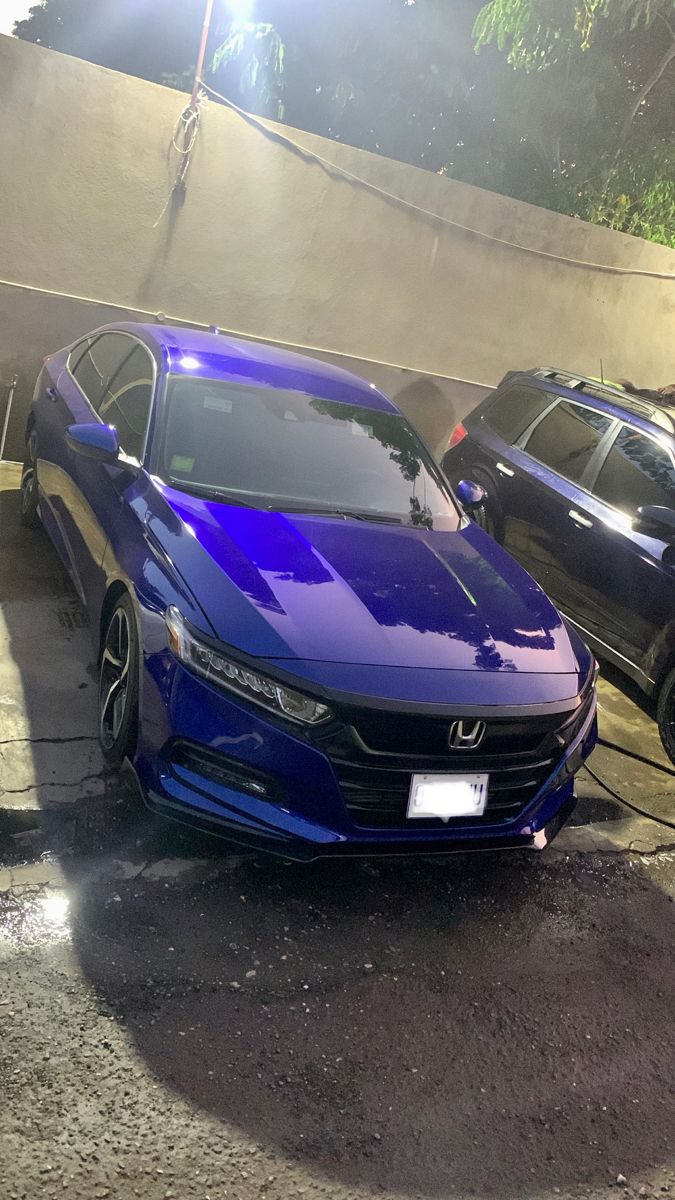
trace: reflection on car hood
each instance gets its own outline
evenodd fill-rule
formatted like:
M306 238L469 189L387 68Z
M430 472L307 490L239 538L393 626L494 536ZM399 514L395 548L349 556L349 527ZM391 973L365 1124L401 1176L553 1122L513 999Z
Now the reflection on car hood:
M162 487L165 504L158 498L147 518L148 528L184 577L220 640L248 654L262 657L397 667L469 670L504 673L573 673L579 668L565 626L544 593L508 555L474 525L449 533L302 514L283 515L207 501Z

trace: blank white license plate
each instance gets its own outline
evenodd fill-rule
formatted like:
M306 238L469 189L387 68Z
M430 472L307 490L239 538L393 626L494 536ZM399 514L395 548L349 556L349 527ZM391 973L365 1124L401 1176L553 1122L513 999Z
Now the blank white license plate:
M408 818L439 818L446 821L452 818L469 816L473 817L482 815L486 808L489 778L489 774L415 774L412 778L407 811Z

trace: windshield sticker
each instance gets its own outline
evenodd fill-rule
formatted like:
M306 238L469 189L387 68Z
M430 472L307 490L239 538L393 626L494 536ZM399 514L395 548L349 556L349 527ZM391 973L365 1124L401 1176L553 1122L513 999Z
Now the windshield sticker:
M194 469L195 458L193 457L174 455L171 460L170 468L173 473L174 471L188 473Z
M215 392L207 392L204 397L203 405L205 410L216 411L227 413L231 413L233 406L232 400L222 396Z

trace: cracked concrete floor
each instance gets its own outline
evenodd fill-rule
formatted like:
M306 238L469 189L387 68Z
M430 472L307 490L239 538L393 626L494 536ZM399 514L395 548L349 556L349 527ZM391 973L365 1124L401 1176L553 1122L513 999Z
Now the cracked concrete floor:
M531 1197L675 1194L674 834L623 809L587 776L576 822L543 857L501 856L420 863L290 865L229 852L225 845L152 820L116 782L103 779L94 741L92 654L80 611L44 538L17 532L13 476L0 504L2 635L0 694L0 811L13 820L0 830L0 1088L0 1199L48 1197L190 1200L401 1197ZM635 698L605 680L600 721L607 737L658 757L656 733ZM615 790L657 812L672 807L664 777L603 748L593 762Z

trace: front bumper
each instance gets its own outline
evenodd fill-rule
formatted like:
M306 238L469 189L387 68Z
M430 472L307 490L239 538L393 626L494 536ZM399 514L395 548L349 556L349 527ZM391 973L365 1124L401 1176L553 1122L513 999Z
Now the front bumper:
M139 746L134 766L146 802L153 811L237 842L303 861L329 856L421 855L504 849L545 848L568 818L575 805L574 776L595 745L597 728L594 699L570 743L561 750L553 769L514 816L491 816L489 812L478 822L401 822L375 828L362 818L356 820L345 801L335 764L328 753L298 730L268 721L264 715L202 681L174 663L167 674L165 664L146 660ZM420 763L409 771L427 769Z

